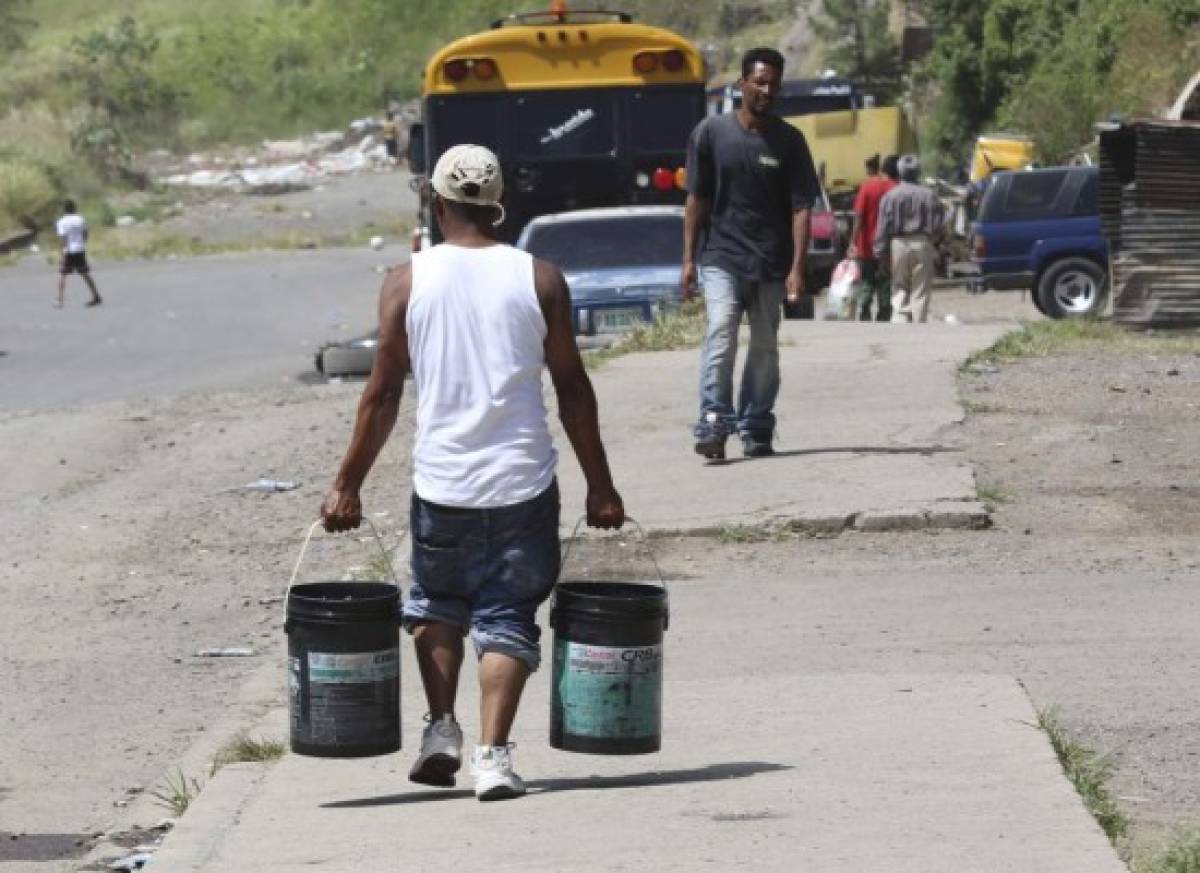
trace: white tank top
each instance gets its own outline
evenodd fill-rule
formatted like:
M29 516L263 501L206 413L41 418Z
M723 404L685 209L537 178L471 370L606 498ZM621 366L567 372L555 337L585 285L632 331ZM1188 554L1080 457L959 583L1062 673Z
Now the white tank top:
M558 459L549 432L542 388L546 324L535 290L532 256L505 244L471 249L444 243L412 256L412 283L406 321L410 357L417 394L417 424L413 458L415 492L424 500L453 507L484 508L507 506L535 498L552 484Z

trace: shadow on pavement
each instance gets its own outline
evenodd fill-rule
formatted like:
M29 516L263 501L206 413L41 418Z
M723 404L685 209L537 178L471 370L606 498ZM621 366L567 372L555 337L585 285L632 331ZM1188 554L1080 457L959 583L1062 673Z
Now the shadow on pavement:
M526 784L530 794L646 787L686 784L750 777L760 774L794 769L790 766L766 762L734 762L684 770L670 770L610 776L572 777L528 780ZM458 799L474 796L471 788L433 791L415 791L389 795L323 803L320 808L331 809L363 808Z
M777 450L769 456L753 458L748 457L720 459L707 461L708 466L722 466L753 461L760 461L791 457L826 454L894 455L922 455L926 456L944 453L961 453L961 448L942 446L883 447L850 446L784 450Z
M74 859L86 855L88 835L52 833L42 834L19 834L0 831L0 862L48 862Z

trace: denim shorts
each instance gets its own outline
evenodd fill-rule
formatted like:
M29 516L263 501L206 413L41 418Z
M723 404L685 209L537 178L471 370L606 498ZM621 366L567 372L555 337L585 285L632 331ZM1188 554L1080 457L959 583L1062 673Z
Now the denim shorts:
M412 544L412 583L408 599L403 608L403 623L409 633L420 621L456 625L469 632L478 656L495 651L524 661L533 672L540 665L540 629L536 623L536 610L551 594L560 570L559 493L556 481L540 495L522 503L498 508L476 509L453 508L431 503L413 495L410 520Z

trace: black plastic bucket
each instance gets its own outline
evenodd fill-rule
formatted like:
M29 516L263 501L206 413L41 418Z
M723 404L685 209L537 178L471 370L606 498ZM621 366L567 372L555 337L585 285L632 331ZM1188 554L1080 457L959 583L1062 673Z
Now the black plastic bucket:
M614 755L649 753L660 750L664 634L668 621L668 600L665 588L646 584L611 582L567 582L557 586L549 620L554 631L550 745L559 750Z
M288 594L285 630L288 637L290 740L293 752L317 757L357 757L386 754L400 750L399 589L395 585L378 582L321 582L291 586Z

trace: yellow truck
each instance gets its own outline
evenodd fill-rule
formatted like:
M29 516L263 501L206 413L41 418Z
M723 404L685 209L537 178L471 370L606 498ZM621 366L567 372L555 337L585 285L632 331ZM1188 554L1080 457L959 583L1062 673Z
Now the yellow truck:
M804 134L816 165L831 199L838 203L851 199L866 176L865 160L873 155L901 154L915 152L917 148L916 136L902 108L898 106L871 107L784 117Z
M969 179L970 183L978 183L988 177L991 173L1004 170L1021 170L1027 168L1035 161L1035 144L1033 140L1021 135L998 134L978 137L972 156Z

